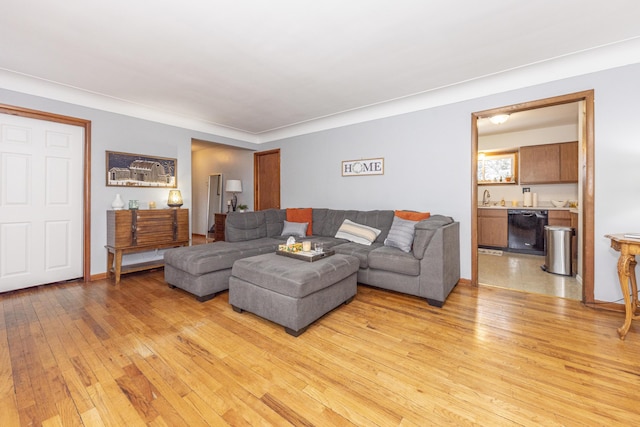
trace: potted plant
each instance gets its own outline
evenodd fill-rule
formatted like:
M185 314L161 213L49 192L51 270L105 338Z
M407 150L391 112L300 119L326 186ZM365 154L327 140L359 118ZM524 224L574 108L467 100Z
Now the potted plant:
M248 210L248 206L244 204L239 204L237 207L237 211L240 212L246 212L244 211Z

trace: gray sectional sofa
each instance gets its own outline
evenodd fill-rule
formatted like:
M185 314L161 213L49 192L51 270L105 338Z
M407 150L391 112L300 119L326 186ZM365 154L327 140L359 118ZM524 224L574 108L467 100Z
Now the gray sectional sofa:
M400 292L425 298L430 305L441 307L460 277L459 223L446 216L434 215L415 224L415 232L411 250L407 252L384 244L394 219L394 210L378 210L370 211L322 209L313 209L312 235L295 240L310 240L323 243L325 249L331 249L340 254L355 256L360 264L357 276L358 283ZM276 251L279 244L285 243L288 236L281 236L286 218L286 209L240 213L234 212L227 215L225 233L227 241L172 249L165 252L165 279L169 286L180 288L194 295L201 301L206 301L220 292L228 289L232 266L236 260ZM377 229L381 232L370 246L335 237L345 219Z

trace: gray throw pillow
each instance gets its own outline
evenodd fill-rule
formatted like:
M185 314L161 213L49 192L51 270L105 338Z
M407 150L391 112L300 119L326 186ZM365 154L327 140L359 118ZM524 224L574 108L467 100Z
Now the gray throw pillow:
M283 236L290 236L305 237L308 226L308 223L303 223L291 222L284 220L284 225L283 230L281 234Z
M413 221L407 220L394 216L393 222L387 237L384 242L385 246L395 247L407 253L411 251L414 238L415 226L418 221Z

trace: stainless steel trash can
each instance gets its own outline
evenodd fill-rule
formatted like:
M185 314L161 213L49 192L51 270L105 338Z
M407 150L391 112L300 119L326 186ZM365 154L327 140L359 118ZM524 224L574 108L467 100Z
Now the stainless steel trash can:
M558 226L544 226L546 247L545 264L542 269L550 273L572 276L572 266L571 239L574 234L574 229L570 227Z

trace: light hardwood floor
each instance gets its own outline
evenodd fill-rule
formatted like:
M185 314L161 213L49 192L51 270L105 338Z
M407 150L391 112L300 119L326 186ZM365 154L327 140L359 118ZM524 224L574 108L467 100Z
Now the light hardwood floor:
M0 426L34 425L189 426L221 425L380 426L475 425L487 426L634 425L640 420L638 397L640 379L640 323L634 323L625 341L619 340L615 329L622 323L622 314L586 308L576 301L489 287L458 286L440 310L417 298L361 286L354 301L324 316L297 339L285 333L283 328L249 313L238 314L230 308L226 292L203 304L164 283L162 270L124 276L117 287L105 280L84 284L53 285L0 295Z

